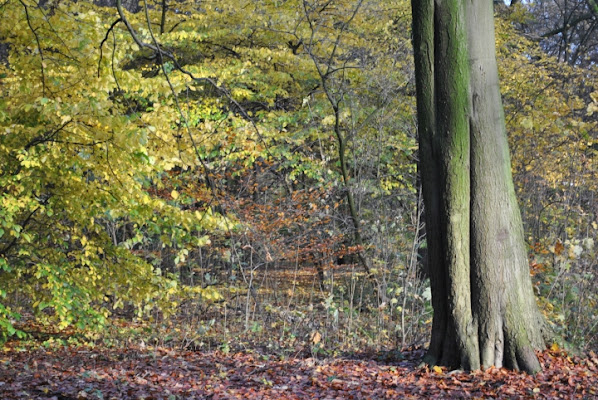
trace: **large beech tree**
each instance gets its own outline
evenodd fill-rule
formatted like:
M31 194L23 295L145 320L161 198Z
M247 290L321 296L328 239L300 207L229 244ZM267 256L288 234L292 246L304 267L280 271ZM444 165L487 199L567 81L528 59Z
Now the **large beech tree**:
M469 369L493 366L536 372L542 369L534 351L544 346L547 332L544 320L536 305L532 288L520 214L513 185L504 117L499 87L494 41L493 2L489 0L412 0L421 171L426 215L427 236L434 315L431 341L425 362Z

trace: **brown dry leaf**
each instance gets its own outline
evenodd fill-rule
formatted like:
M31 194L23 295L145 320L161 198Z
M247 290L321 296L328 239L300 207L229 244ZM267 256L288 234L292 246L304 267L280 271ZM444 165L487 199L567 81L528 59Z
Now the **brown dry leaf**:
M559 255L564 251L564 246L560 240L555 244L554 250L554 254L558 256Z
M167 351L160 348L103 348L99 346L83 353L63 348L50 351L31 350L26 352L10 351L0 352L0 359L7 361L0 364L0 388L3 400L21 399L24 392L64 398L90 398L100 394L105 398L137 399L142 397L161 398L206 398L211 395L215 398L274 398L278 400L322 398L365 398L387 399L402 398L527 398L595 398L598 385L598 372L589 368L588 361L547 350L539 356L545 368L543 372L533 376L504 369L491 368L487 370L470 373L459 371L448 375L444 367L418 368L423 352L413 354L397 365L397 361L374 361L375 354L366 355L366 360L330 358L316 362L312 359L296 358L279 359L275 357L264 360L262 355L250 352L224 353L217 351ZM322 341L322 335L315 329L310 337L311 342ZM31 369L34 361L45 368Z

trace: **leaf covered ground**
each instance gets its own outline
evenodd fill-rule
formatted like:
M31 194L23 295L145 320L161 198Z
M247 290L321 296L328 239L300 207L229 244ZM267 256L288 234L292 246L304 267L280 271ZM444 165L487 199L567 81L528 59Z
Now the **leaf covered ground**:
M250 351L227 354L219 351L193 351L131 346L126 348L78 347L63 347L52 349L41 347L30 349L9 345L0 352L0 393L2 399L275 399L398 399L425 398L429 399L462 398L588 399L598 397L598 357L592 352L583 360L550 350L540 355L544 370L535 376L494 368L478 372L448 371L438 368L418 368L423 352L419 350L397 353L362 354L328 359L274 357Z

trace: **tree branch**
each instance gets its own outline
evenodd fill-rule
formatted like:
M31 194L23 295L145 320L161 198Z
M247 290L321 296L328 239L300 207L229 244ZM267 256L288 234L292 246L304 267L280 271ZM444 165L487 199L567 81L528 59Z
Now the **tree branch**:
M571 29L581 22L593 19L595 14L589 13L578 17L575 19L566 23L562 26L545 33L540 36L542 38L546 38L562 33ZM591 1L593 0L588 0Z
M160 34L164 34L165 30L166 19L167 7L167 0L163 0L162 3L161 23L160 24Z
M28 150L32 147L36 146L36 145L50 141L52 141L54 136L55 136L61 131L68 125L74 121L70 120L69 120L53 131L49 132L44 135L34 138L25 145L24 150Z
M3 249L0 249L0 255L2 256L6 256L9 250L16 245L18 241L19 235L15 235L12 241L6 245ZM31 220L34 215L39 209L39 207L37 207L29 214L20 226L21 226L21 231L19 232L22 232Z
M35 29L33 28L30 17L28 7L23 0L20 0L20 2L24 8L26 16L27 23L36 40L38 50L40 54L41 61L40 64L41 68L42 90L43 97L45 97L46 90L45 77L45 69L44 65L45 63L44 56L41 45L40 39Z
M107 31L105 36L99 46L100 53L100 57L98 63L98 78L100 77L100 73L101 63L103 56L103 46L106 41L107 41L108 37L108 36L113 30L118 23L122 22L122 18L118 18L118 19L114 21Z

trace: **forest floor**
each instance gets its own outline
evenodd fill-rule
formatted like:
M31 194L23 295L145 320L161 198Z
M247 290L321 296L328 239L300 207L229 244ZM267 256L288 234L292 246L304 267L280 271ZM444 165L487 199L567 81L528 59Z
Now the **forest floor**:
M548 350L540 355L543 371L534 376L495 368L477 372L449 371L439 368L418 367L424 351L415 348L404 352L350 354L327 358L315 358L307 354L291 357L273 356L260 351L247 349L241 352L197 351L139 345L122 347L88 346L47 346L9 342L0 352L0 399L146 399L363 399L440 399L467 398L490 399L587 399L598 398L598 357L592 352L584 358L570 357L560 351Z
M475 372L449 371L444 368L420 366L424 351L421 346L413 346L400 351L380 351L381 343L338 341L329 350L321 336L334 336L334 326L320 321L295 323L296 338L282 342L279 324L268 324L263 320L257 332L224 332L221 310L214 306L197 311L197 315L166 319L153 324L113 318L105 337L94 341L72 330L57 332L34 322L32 317L24 317L22 329L32 334L28 339L10 341L0 348L0 399L92 400L131 399L141 400L230 399L481 399L598 399L598 356L592 351L582 357L568 355L555 345L539 355L544 370L533 377L524 373L494 368ZM291 303L305 311L308 305L319 303L315 270L280 270L263 278L260 301L285 310ZM243 313L234 316L234 301L229 299L231 306L223 319L229 318L229 328L242 326ZM369 313L363 313L359 324L375 324ZM314 310L313 319L327 319L321 311ZM338 271L337 280L352 276L346 271ZM284 299L263 297L285 292ZM206 325L206 332L198 334L198 327ZM210 317L219 320L212 325L208 324ZM272 318L282 318L277 313Z

